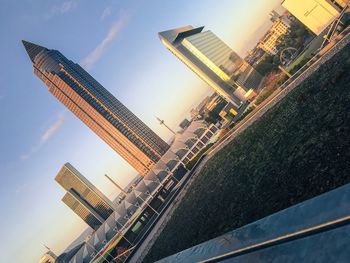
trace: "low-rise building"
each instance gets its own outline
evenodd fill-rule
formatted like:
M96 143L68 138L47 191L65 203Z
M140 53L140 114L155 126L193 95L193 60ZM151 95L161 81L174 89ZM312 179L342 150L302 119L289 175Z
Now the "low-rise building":
M189 126L191 122L186 118L179 124L179 127L182 129L184 129Z
M259 42L258 47L260 48L270 55L274 55L278 53L277 44L278 46L278 40L283 36L288 33L291 23L291 22L287 17L283 16L281 16L277 17L276 12L273 12L272 15L271 19L273 22L273 24L270 29Z

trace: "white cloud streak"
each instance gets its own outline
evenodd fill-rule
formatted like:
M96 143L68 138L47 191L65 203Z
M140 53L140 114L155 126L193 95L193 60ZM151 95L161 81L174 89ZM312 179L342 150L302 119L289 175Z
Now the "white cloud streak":
M70 0L72 1L67 1L63 2L59 9L60 12L62 13L66 13L70 12L76 8L78 4L77 3L76 1Z
M69 1L64 1L62 4L53 6L50 11L45 15L46 19L49 19L55 16L60 14L64 14L68 13L72 11L78 6L78 2L74 0L67 0Z
M105 50L113 41L120 33L124 28L126 25L128 21L128 16L124 15L122 15L118 20L113 23L107 34L103 40L96 46L96 48L81 61L81 65L87 69L91 69L94 65L100 58Z
M101 20L103 20L112 14L111 9L110 7L106 7L103 12L101 16Z
M23 160L29 159L32 155L39 151L42 146L60 129L65 122L66 120L64 113L60 113L62 114L59 114L58 119L44 131L40 138L40 141L35 145L31 148L29 152L20 156L20 159Z

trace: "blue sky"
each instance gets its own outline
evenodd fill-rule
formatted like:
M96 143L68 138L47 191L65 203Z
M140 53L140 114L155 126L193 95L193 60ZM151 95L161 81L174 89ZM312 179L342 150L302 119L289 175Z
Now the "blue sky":
M24 39L60 51L71 60L81 63L94 77L164 139L169 139L170 134L156 122L155 115L165 119L171 127L175 128L189 110L211 91L200 79L173 56L159 41L157 32L189 24L196 26L204 25L242 55L262 33L261 27L268 18L268 13L280 0L227 0L205 1L201 0L185 1L144 0L92 1L75 0L65 1L24 0L20 1L0 0L0 53L2 61L0 65L0 163L1 190L0 207L0 245L1 262L36 262L45 251L43 244L50 246L58 254L87 226L60 201L65 192L53 179L65 161L70 162L109 197L114 197L117 192L103 176L106 172L124 186L135 176L136 172L50 94L38 78L34 76L31 64L20 41Z

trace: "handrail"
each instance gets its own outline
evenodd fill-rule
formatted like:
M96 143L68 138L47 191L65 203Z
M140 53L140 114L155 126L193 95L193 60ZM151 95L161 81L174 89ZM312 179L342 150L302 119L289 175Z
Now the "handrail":
M291 233L284 235L256 244L246 247L227 253L198 262L203 263L210 263L219 262L223 260L240 256L268 248L278 245L283 244L297 240L331 230L350 224L350 215L344 217L315 226Z

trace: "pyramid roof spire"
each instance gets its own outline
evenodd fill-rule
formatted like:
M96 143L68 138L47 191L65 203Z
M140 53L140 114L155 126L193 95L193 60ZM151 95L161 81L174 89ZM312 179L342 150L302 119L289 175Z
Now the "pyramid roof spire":
M22 42L32 62L34 63L34 59L38 53L39 54L42 50L47 50L47 48L41 46L24 40L22 40Z

